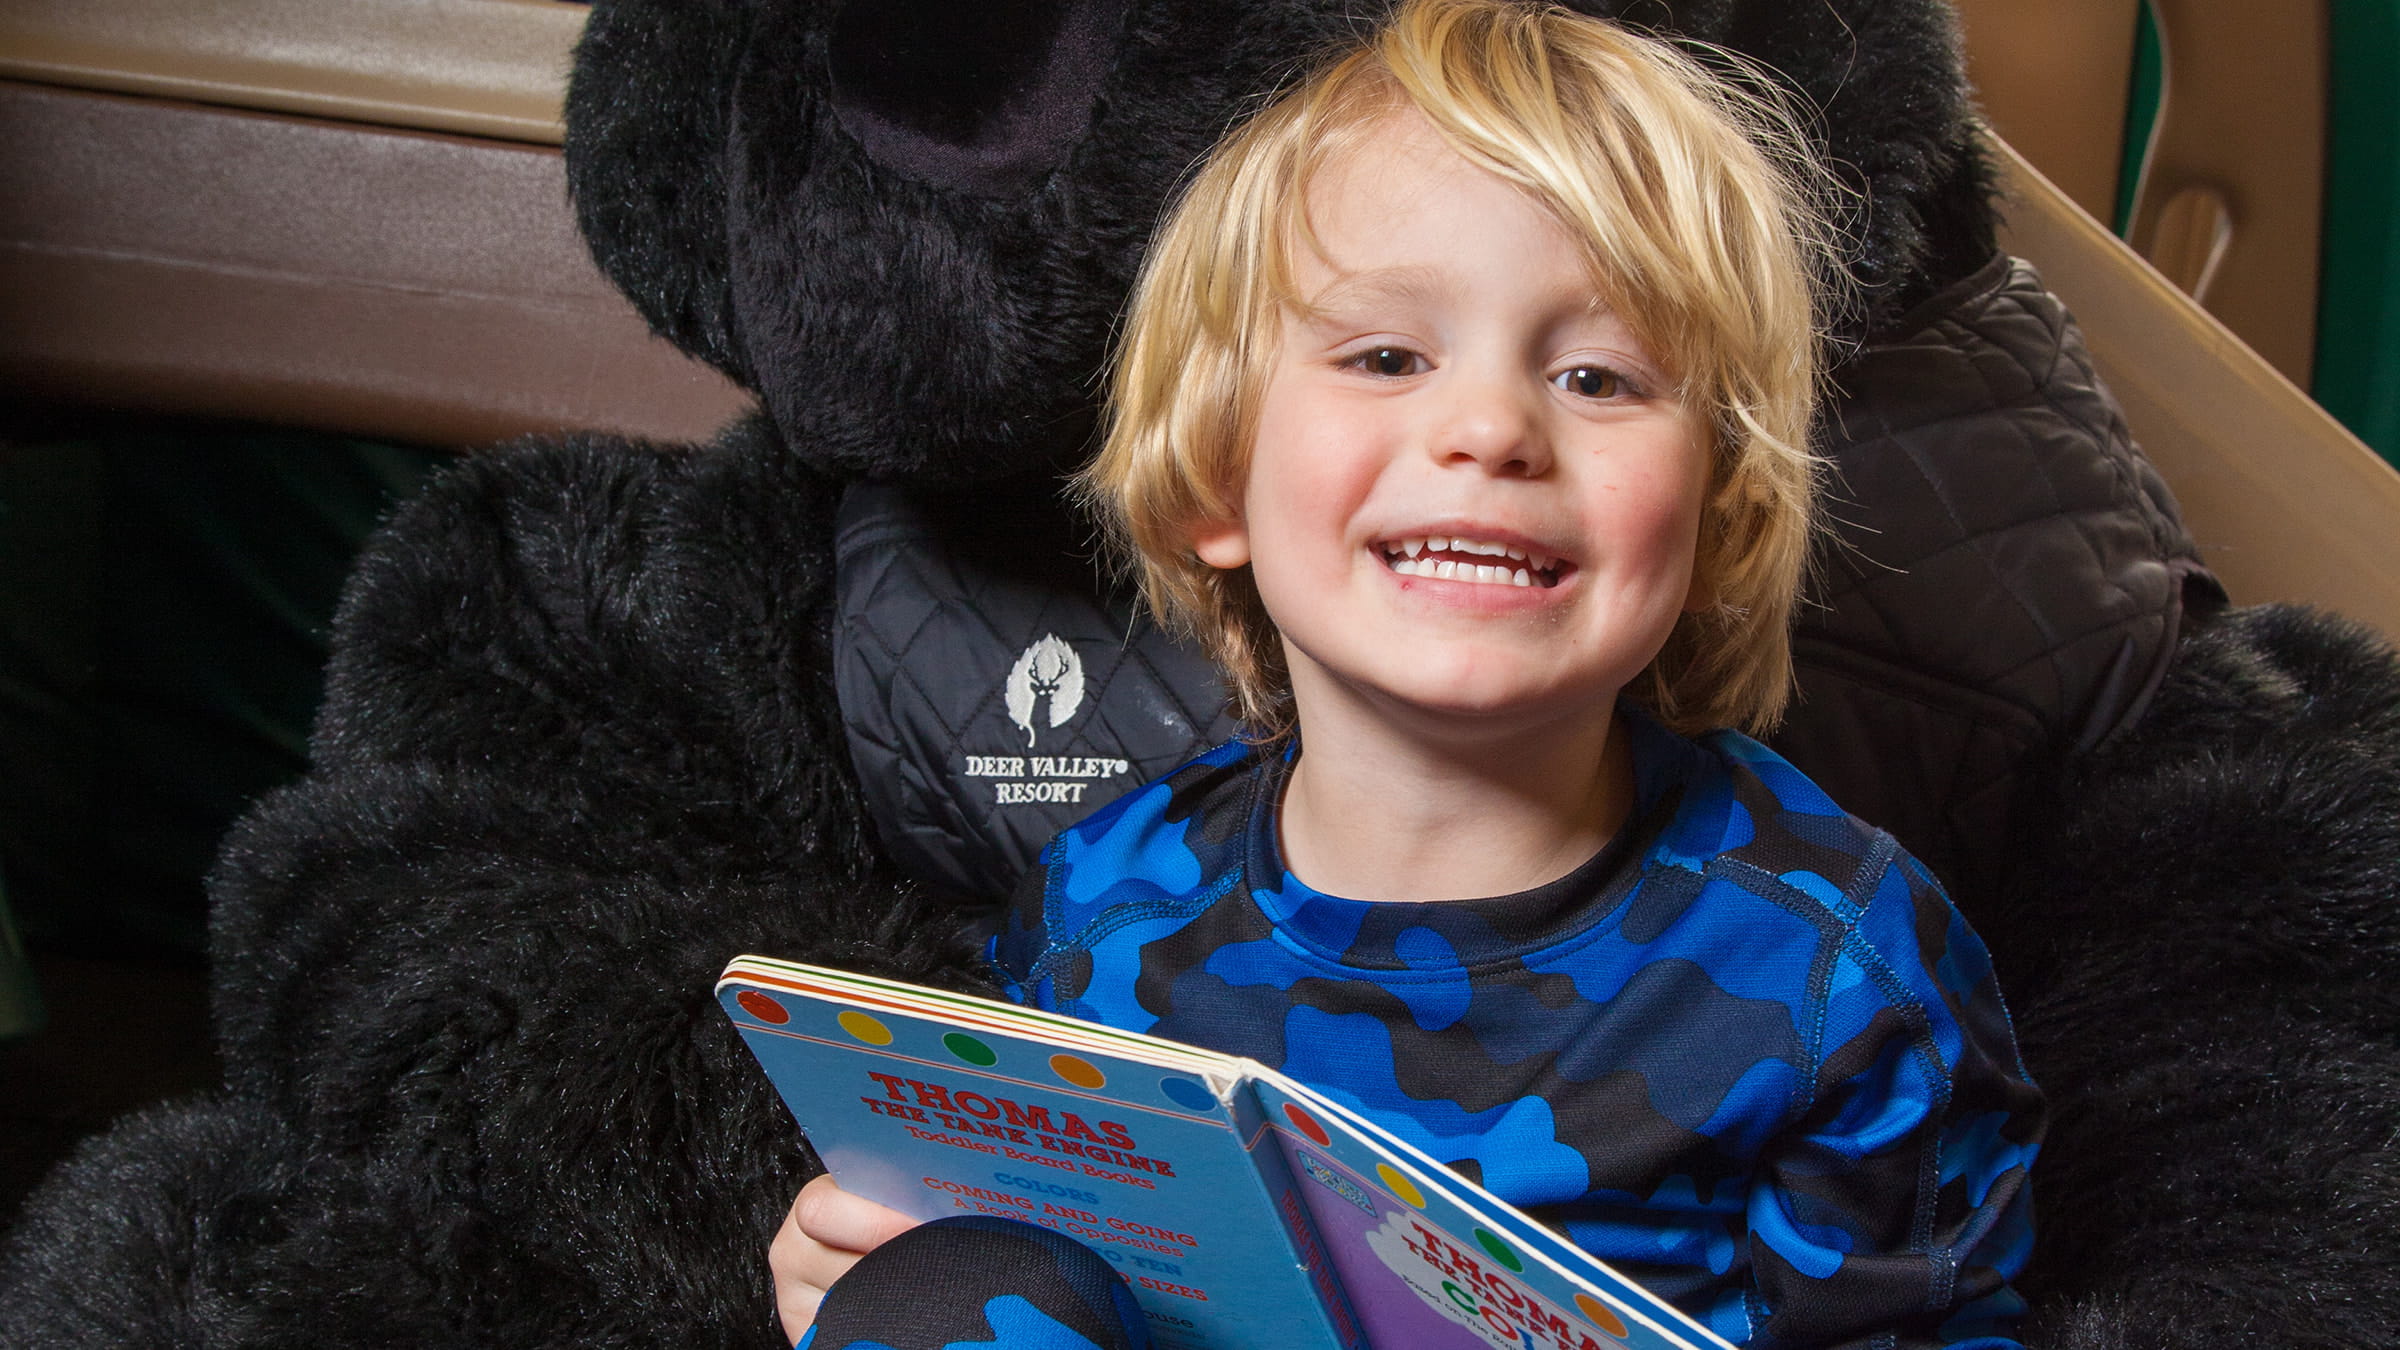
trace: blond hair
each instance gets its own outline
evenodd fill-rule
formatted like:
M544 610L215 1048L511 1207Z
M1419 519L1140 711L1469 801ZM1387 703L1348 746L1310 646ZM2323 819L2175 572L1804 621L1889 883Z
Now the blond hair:
M1685 615L1626 696L1678 731L1772 727L1790 693L1789 629L1814 525L1815 464L1805 445L1819 374L1817 337L1832 252L1821 204L1828 182L1778 101L1715 77L1687 54L1604 21L1521 0L1405 0L1368 44L1323 68L1224 140L1178 201L1144 263L1114 369L1106 441L1077 484L1163 624L1198 638L1224 670L1250 734L1270 738L1291 728L1290 690L1280 640L1246 569L1217 570L1193 553L1194 530L1237 517L1256 412L1278 341L1280 307L1304 304L1291 285L1291 249L1309 234L1304 194L1316 174L1386 118L1413 108L1464 159L1523 190L1585 246L1600 293L1667 370L1710 443L1711 469L1695 569L1705 607Z

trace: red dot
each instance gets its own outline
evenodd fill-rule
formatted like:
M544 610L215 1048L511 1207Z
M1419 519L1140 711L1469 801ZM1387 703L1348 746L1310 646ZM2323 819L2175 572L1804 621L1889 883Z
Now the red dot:
M1330 1145L1329 1135L1315 1119L1296 1104L1287 1102L1282 1105L1283 1112L1291 1123L1305 1136L1322 1148Z
M760 1021L775 1025L782 1025L789 1021L789 1013L778 1001L758 991L745 989L738 992L736 996L737 1003Z

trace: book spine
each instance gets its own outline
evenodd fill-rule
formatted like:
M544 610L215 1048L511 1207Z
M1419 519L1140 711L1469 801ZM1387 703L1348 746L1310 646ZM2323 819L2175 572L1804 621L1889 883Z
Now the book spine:
M1303 1270L1325 1316L1328 1336L1345 1350L1370 1350L1370 1342L1343 1286L1333 1260L1300 1193L1284 1152L1275 1142L1251 1080L1243 1079L1230 1104L1260 1181L1282 1226L1296 1264Z

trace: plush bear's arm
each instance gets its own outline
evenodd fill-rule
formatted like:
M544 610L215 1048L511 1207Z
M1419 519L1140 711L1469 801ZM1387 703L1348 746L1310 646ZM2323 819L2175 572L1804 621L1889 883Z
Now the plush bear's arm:
M841 759L826 644L835 486L799 467L762 425L741 422L707 447L665 447L598 437L528 442L466 458L390 521L362 557L336 617L326 696L311 751L320 769L377 764L470 765L542 775L594 775L691 799L695 788L791 792L789 777Z
M840 734L827 652L833 486L799 467L761 424L740 423L707 447L660 447L597 437L531 442L467 458L401 511L373 541L344 594L309 777L276 805L291 823L247 829L216 881L219 982L245 993L227 1002L226 1052L239 1069L254 1039L276 1043L263 1062L284 1063L296 1051L272 1025L282 986L293 979L354 977L357 961L333 952L287 961L278 948L351 907L371 865L400 876L479 850L497 877L515 855L571 869L595 886L634 877L673 888L710 874L828 869L855 879L873 856ZM423 880L372 882L398 888L342 927L479 903ZM312 884L294 880L302 868L330 869Z
M2388 1344L2400 1305L2388 1263L2400 1242L2400 918L2391 896L2400 868L2400 658L2361 627L2290 606L2236 610L2186 640L2148 715L2133 733L2079 768L2053 818L2027 842L2028 863L2017 895L1979 921L2016 1011L2023 1056L2055 1107L2051 1136L2033 1180L2041 1232L2022 1289L2035 1307L2028 1341L2051 1350L2265 1344L2291 1348Z
M347 591L310 774L258 804L231 837L213 879L217 1015L232 1088L271 1105L319 1166L407 1193L385 1197L443 1256L438 1301L463 1309L549 1305L548 1287L603 1293L606 1309L554 1311L589 1332L593 1317L765 1328L763 1241L809 1165L786 1117L712 1003L712 981L728 957L752 949L954 984L970 981L975 964L948 944L955 918L892 876L865 833L827 673L831 490L748 427L706 448L660 448L597 438L531 443L465 460L389 523ZM334 1242L339 1218L301 1205L292 1222L320 1225Z
M670 809L613 796L605 782L417 765L322 771L260 803L230 840L217 876L218 1008L233 1089L268 1104L308 1153L301 1161L364 1188L351 1217L304 1202L291 1213L305 1248L323 1247L385 1284L395 1326L549 1308L545 1336L587 1345L656 1344L664 1326L684 1327L694 1345L763 1345L771 1324L764 1247L792 1193L815 1169L793 1123L712 1000L712 983L730 955L754 950L956 986L971 983L974 959L947 939L957 926L950 914L864 859L819 862L778 843L777 821L727 812L700 838ZM360 1250L347 1228L362 1222L423 1252L440 1276L422 1287L394 1278L414 1257ZM284 1242L256 1259L270 1264L307 1255ZM314 1289L304 1271L278 1277Z

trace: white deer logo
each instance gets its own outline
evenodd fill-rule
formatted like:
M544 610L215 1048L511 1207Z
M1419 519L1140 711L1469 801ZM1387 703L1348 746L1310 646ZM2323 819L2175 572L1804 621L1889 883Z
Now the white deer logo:
M1069 644L1055 635L1046 634L1021 654L1009 673L1005 688L1005 704L1011 720L1027 734L1029 749L1036 743L1034 719L1039 701L1048 698L1047 725L1052 728L1064 725L1079 709L1084 697L1084 672L1079 658Z

